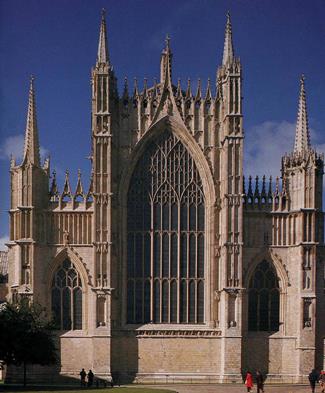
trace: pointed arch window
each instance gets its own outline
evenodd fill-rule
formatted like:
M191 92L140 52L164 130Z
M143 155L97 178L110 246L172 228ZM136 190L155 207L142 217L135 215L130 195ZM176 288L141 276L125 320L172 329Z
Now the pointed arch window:
M51 293L52 295L52 312L57 328L64 330L75 330L82 329L82 285L80 275L72 262L67 258L57 269L53 276Z
M203 323L204 319L205 252L204 248L205 238L205 204L202 183L193 158L177 137L167 130L148 146L136 167L130 182L127 203L128 214L127 225L127 322L136 324L149 322L158 323Z
M258 264L250 280L249 286L248 325L248 329L251 331L279 331L279 319L280 297L280 293L277 275L274 266L268 261L265 260Z

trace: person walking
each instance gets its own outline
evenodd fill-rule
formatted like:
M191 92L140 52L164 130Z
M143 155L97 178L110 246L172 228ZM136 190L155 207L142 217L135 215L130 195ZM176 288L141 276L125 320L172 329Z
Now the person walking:
M319 382L321 389L321 393L325 393L325 370L322 370L319 377Z
M264 377L260 371L258 369L256 372L256 381L257 389L257 393L264 393Z
M247 371L246 376L245 384L247 388L247 392L250 392L253 386L253 380L252 375L250 371Z
M80 373L79 372L80 378L80 382L82 387L84 387L86 384L86 380L85 382L86 377L86 373L83 367Z
M312 393L315 393L315 387L317 380L318 382L319 376L319 375L315 369L313 369L309 375L308 377Z
M89 370L87 377L88 379L88 387L91 387L93 385L94 375L92 371L93 370Z

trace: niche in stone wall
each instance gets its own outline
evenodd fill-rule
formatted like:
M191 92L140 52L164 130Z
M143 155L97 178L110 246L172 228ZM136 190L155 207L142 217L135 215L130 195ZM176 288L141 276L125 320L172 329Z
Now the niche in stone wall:
M26 245L22 245L21 248L21 253L22 273L22 283L25 284L29 284L30 282L30 262L32 258L31 255L32 250L30 246Z
M311 328L311 321L312 303L312 299L308 298L304 298L303 301L303 328Z
M237 297L235 293L228 293L228 327L236 327L237 324L236 319L236 303Z
M102 295L99 295L97 298L97 327L106 326L106 297Z
M304 249L303 268L303 288L304 290L312 288L311 287L311 272L312 274L311 267L311 260L312 254L311 256L311 251L309 248L305 248L307 249Z
M28 285L29 283L30 285L30 274L29 269L25 268L24 270L24 274L25 280L24 278L24 283Z

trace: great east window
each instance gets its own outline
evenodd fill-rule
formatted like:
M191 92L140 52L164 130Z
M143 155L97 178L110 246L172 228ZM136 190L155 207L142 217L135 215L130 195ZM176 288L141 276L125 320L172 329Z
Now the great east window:
M52 312L57 328L64 330L73 330L82 329L82 285L80 276L72 262L67 258L58 268L55 273L52 282Z
M202 184L195 162L180 140L170 132L166 132L148 146L137 164L130 182L127 203L128 218L127 223L127 322L136 324L145 323L203 323L204 319L205 257L205 208Z

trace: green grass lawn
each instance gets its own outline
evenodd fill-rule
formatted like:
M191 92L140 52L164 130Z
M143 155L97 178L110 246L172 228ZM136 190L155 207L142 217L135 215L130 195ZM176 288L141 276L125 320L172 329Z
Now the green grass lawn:
M95 393L95 392L102 393L118 393L116 392L125 393L175 393L175 391L162 389L143 388L129 387L107 388L109 389L103 388L98 389L94 388L90 389L85 388L64 390L60 390L53 388L47 387L45 388L39 387L28 388L27 386L26 390L20 387L18 388L12 388L7 386L3 391L7 393L15 393L19 392L30 393L38 392L47 393Z

